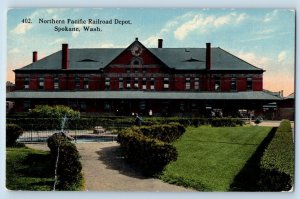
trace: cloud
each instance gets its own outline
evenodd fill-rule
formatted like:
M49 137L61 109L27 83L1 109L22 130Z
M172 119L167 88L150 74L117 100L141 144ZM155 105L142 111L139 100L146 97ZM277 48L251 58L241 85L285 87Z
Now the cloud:
M182 40L186 38L186 36L192 32L196 31L199 33L203 33L222 27L226 25L235 25L240 23L245 20L248 16L244 13L240 14L237 14L233 12L226 15L215 17L217 16L210 15L206 16L201 14L187 15L183 15L185 16L180 19L184 19L174 32L174 37L179 40Z
M19 48L14 48L10 50L9 49L9 53L13 54L14 53L19 53L20 52Z
M239 23L243 21L247 18L247 15L244 13L240 14L236 19L236 22Z
M21 23L17 25L11 32L15 34L24 34L28 31L33 27L33 24L25 23Z
M164 38L164 35L172 31L178 24L178 16L176 19L168 21L161 30L157 33L148 37L148 38L143 41L144 44L149 47L156 47L157 45L158 39L163 38ZM186 18L191 14L189 13L186 14L180 17Z
M219 27L229 23L231 18L231 16L229 15L225 15L227 16L222 16L215 19L213 23L215 27Z
M263 56L259 56L252 52L245 52L241 51L235 54L240 58L251 64L260 68L266 69L269 65L270 67L270 61L273 59Z
M275 10L270 13L267 13L265 16L263 21L267 23L271 21L277 16L278 12L278 10Z
M283 62L286 60L287 56L287 52L286 51L282 51L278 54L277 58L278 62L282 63Z
M65 39L61 38L59 38L50 43L50 45L54 45L61 44L65 42Z
M157 47L158 39L162 37L156 36L151 36L144 41L142 42L148 47Z
M33 13L26 17L26 18L31 19L32 22L35 22L37 17L38 18L41 17L50 19L52 18L54 19L58 17L58 14L63 13L67 9L63 8L65 9L59 8L61 9L39 9L33 12ZM33 23L19 23L16 27L11 30L11 33L16 34L25 34L35 26Z
M214 17L211 16L205 17L199 14L200 15L195 15L192 19L184 23L175 30L174 33L175 38L179 40L182 40L191 32L198 29L198 30L203 32L206 31L205 28L207 24L217 23L214 25L218 27L221 22L215 21L214 23Z
M77 38L75 37L79 37L78 36L80 32L81 31L72 31L71 35L72 33L72 37ZM75 29L76 28L79 28L81 30L82 29L84 24L74 24Z

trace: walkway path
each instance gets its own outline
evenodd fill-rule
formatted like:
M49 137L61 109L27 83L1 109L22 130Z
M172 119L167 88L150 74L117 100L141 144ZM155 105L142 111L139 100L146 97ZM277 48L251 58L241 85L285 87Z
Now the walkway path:
M179 192L194 191L186 188L165 183L158 179L151 178L147 178L135 172L135 170L131 168L119 154L119 144L115 142L100 142L96 143L77 143L76 145L79 152L81 156L81 160L83 167L83 171L86 185L86 189L90 191L136 191L159 192ZM48 150L46 144L28 144L28 146L32 148Z

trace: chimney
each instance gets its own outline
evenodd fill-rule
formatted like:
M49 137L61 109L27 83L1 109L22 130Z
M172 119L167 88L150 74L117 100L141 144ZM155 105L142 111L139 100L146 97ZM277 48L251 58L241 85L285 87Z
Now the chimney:
M34 51L33 53L32 62L36 62L38 58L38 54L37 51Z
M211 43L206 43L206 70L210 70L211 68Z
M69 57L68 44L62 44L62 69L68 69L69 65Z
M158 39L158 48L162 48L163 44L163 39Z

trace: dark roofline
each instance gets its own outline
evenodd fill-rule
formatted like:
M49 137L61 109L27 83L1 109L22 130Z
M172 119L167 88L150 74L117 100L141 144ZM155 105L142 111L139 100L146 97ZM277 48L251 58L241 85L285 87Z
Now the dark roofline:
M244 62L254 67L254 68L258 68L256 69L263 71L261 72L266 72L266 70L264 70L256 66L255 66L252 64L238 57L227 51L220 47L216 47L224 51L234 57L242 61L243 62Z

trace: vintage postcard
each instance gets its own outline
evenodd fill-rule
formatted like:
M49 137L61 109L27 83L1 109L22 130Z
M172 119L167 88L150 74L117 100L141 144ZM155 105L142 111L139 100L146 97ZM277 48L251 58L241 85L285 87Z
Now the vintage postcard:
M294 87L295 75L295 10L283 9L217 9L99 8L14 8L7 11L7 71L6 94L6 187L10 190L58 191L141 192L225 192L238 191L270 192L294 191L294 135L295 101Z

